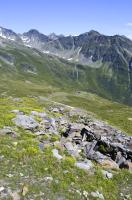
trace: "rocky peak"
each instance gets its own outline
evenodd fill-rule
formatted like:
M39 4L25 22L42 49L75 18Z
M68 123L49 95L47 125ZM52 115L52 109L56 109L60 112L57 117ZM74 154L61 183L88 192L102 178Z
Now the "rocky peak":
M88 36L99 36L102 35L98 32L94 30L90 30L92 31L87 32Z
M49 36L49 39L54 40L58 39L58 36L54 33L50 33L52 34L49 34L48 38Z
M19 36L14 32L12 30L1 27L0 28L0 37L2 37L2 38L14 41L19 40Z
M41 33L37 30L36 29L32 29L22 35L25 37L28 37L30 40L32 38L35 43L35 41L36 39L40 41L41 42L49 41L48 40L48 36L45 35Z
M38 30L34 29L30 29L29 31L23 34L24 35L32 36L33 35L39 35L40 33Z

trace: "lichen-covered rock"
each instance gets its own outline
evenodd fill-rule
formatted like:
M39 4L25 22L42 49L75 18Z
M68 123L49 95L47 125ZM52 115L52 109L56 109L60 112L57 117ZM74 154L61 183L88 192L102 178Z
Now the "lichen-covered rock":
M111 160L102 160L102 162L100 162L100 164L103 168L110 169L119 169L119 167L117 163L115 161Z

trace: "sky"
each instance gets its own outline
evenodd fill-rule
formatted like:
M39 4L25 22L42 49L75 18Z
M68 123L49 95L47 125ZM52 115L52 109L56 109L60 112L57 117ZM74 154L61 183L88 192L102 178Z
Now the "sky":
M78 35L81 33L87 32L91 30L95 30L103 34L110 35L118 34L127 36L132 39L132 0L0 0L0 26L11 29L18 33L22 33L27 31L31 29L37 29L41 32L45 34L49 34L53 32L57 34L74 35Z

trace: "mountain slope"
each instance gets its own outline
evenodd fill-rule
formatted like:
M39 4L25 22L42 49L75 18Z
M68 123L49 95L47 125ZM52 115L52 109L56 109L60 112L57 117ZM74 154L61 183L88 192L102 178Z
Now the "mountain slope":
M21 35L7 29L0 28L0 63L1 81L2 83L0 87L2 91L10 91L10 83L15 95L17 89L15 85L18 81L20 84L20 88L24 83L25 87L20 91L24 94L29 91L30 94L34 93L38 93L37 90L43 92L43 88L54 88L62 90L78 90L89 91L110 99L129 104L132 104L132 41L123 36L105 36L95 31L91 31L77 36L70 36L66 37L62 35L58 36L54 34L47 36L38 32L39 31L33 29L28 32ZM28 83L32 81L32 85ZM17 93L20 93L19 88Z
M0 65L1 83L0 87L1 91L21 95L34 94L43 93L45 87L46 92L51 91L54 87L57 90L66 90L64 91L75 90L90 91L106 98L113 99L111 100L121 101L125 103L131 103L131 98L130 85L131 85L128 78L128 72L124 70L122 74L122 72L112 68L106 64L102 64L100 68L93 68L90 66L71 63L60 58L42 53L38 50L26 47L15 42L4 40L2 38L2 44L0 48ZM22 87L23 84L26 87Z

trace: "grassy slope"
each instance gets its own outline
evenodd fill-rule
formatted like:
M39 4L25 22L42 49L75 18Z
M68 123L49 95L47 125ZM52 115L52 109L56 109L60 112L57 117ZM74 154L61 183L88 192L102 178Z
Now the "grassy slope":
M86 172L82 170L77 169L74 165L75 160L64 151L57 146L53 147L59 149L60 154L65 155L65 160L59 161L52 156L52 147L45 148L42 152L38 146L39 142L42 138L36 136L35 135L21 129L16 130L19 134L15 138L8 135L0 137L0 155L5 157L2 160L1 168L0 179L3 183L5 188L9 188L14 191L16 191L22 196L21 192L24 187L28 190L25 196L23 196L23 199L32 199L36 200L43 199L50 199L55 200L58 198L65 198L69 200L80 199L84 200L87 198L83 195L84 191L89 193L97 190L103 194L106 200L120 200L120 195L121 191L124 195L132 194L131 187L131 179L132 174L126 170L118 171L111 171L114 175L113 179L111 180L104 179L101 173L99 166L95 165L96 173L92 174L90 172ZM23 98L23 102L15 102L11 99L7 98L2 98L0 101L0 117L1 115L0 122L1 127L5 125L13 126L11 119L15 116L9 112L14 109L18 109L24 111L27 115L33 110L39 111L39 112L43 111L45 106L49 106L47 102L40 102L33 98ZM53 177L53 181L46 181L45 177ZM91 200L95 200L96 198L89 197ZM63 172L68 169L68 174ZM10 174L12 175L10 178Z

